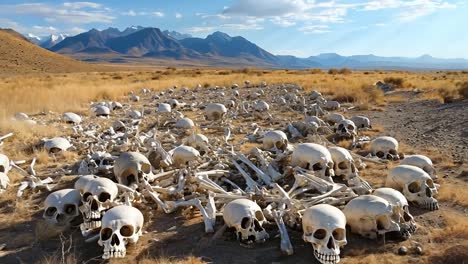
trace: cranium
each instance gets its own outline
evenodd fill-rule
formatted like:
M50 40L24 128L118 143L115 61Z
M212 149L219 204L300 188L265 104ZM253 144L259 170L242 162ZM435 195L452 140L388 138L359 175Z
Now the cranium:
M200 153L195 148L188 146L179 146L177 147L170 152L172 152L172 156L174 163L174 165L178 167L188 165L189 162L193 161L197 161L200 157Z
M362 116L354 116L348 119L352 121L353 121L357 128L358 129L367 129L372 128L369 118Z
M265 242L269 235L262 226L266 221L262 211L258 204L248 199L237 199L230 202L224 207L223 218L227 226L236 229L236 234L238 239L241 243L250 244L254 242Z
M67 112L63 114L63 120L68 123L75 124L80 124L82 120L82 119L78 114L70 112Z
M160 114L168 114L172 112L172 109L170 104L164 103L160 103L158 106L157 113Z
M329 123L334 125L335 124L339 123L340 121L345 120L344 116L340 114L336 113L330 113L332 114L328 114L323 117L323 120Z
M177 99L171 98L173 99L169 99L168 102L168 103L171 107L173 109L177 108L180 104Z
M57 138L48 139L44 140L44 147L48 152L53 153L57 153L63 151L65 151L72 146L68 140L64 138L60 137L55 137Z
M304 241L311 243L314 250L314 256L320 263L329 264L339 263L340 259L340 247L347 245L346 234L346 218L342 211L335 207L327 204L319 204L306 209L302 217L302 225L304 233L303 236Z
M350 227L352 232L371 239L376 239L378 235L384 235L391 232L400 233L400 227L398 223L400 217L394 211L392 206L386 199L373 195L362 195L351 200L344 208L343 211L346 217L347 223Z
M398 222L400 226L400 231L403 238L409 238L416 230L416 223L413 217L409 211L409 205L407 200L403 194L396 190L391 188L379 188L374 191L373 195L383 198L389 202L393 206L393 210L396 212L399 217Z
M228 99L225 103L226 107L230 109L234 109L236 106L236 101L231 99L229 101Z
M133 119L141 119L142 117L142 113L140 111L136 110L131 110L128 112L128 116Z
M142 213L137 209L133 207L125 205L120 205L109 210L104 216L102 220L102 225L99 237L98 244L104 247L103 259L116 258L123 258L126 254L126 245L130 243L134 244L138 241L140 236L142 235L142 231L144 220Z
M251 86L251 82L248 80L246 80L244 81L245 85L246 88L250 88Z
M254 110L258 112L265 112L269 110L269 104L262 100L255 102L254 106Z
M337 101L326 101L326 102L322 104L322 107L326 110L339 110L341 106L339 102Z
M399 160L398 149L399 145L397 140L395 138L387 136L383 136L375 139L371 141L371 147L370 145L372 155L376 156L383 159L395 160Z
M288 140L286 135L283 131L279 130L272 130L274 131L270 131L266 132L263 138L263 148L266 150L272 150L274 151L281 150L283 151L287 149L288 145Z
M438 192L437 188L434 184L430 176L423 170L421 168L409 165L399 165L390 170L387 176L385 186L393 188L403 193L409 202L413 202L423 208L431 210L436 210L439 208L438 201L434 197Z
M310 94L309 96L311 100L315 100L319 97L323 95L319 92L315 90L313 90Z
M205 135L201 134L196 134L194 133L188 137L187 140L187 144L193 147L199 151L205 152L202 154L202 155L207 153L211 151L211 146L210 146L208 138Z
M140 99L141 98L137 95L133 94L130 96L130 100L134 102L138 102Z
M94 109L96 116L101 117L108 117L110 114L110 110L107 106L101 105L97 105Z
M190 130L195 126L193 121L189 118L182 118L178 120L175 125L176 128L184 130Z
M104 152L96 152L91 155L91 159L96 163L97 167L99 173L105 174L109 174L112 172L115 159L110 153Z
M118 194L118 187L112 180L92 175L87 175L79 178L75 183L75 188L82 194L81 199L82 204L79 208L83 216L84 223L82 223L80 227L84 236L86 236L87 232L100 227L102 218L108 209L112 207L112 203L116 198Z
M435 170L432 162L431 159L426 156L422 155L408 155L402 160L400 164L403 165L410 165L418 167L422 169L431 176L432 179L437 179L436 171Z
M298 145L292 154L291 163L292 166L298 166L309 170L313 170L315 175L331 182L333 182L331 177L335 176L333 168L334 164L330 153L327 148L321 145L313 143L304 143Z
M0 153L0 172L7 174L11 168L10 164L10 160L9 160L8 156L5 155Z
M47 220L49 223L57 225L65 225L72 224L77 221L80 215L79 207L81 203L81 195L79 191L74 189L63 189L54 192L48 195L44 202L44 208L43 218Z
M353 138L357 135L357 131L356 126L353 121L346 119L344 119L337 123L335 130L336 135L341 139L349 139Z
M148 180L152 174L151 165L147 157L140 153L136 152L123 152L116 160L114 164L114 174L118 182L121 184L135 188L138 186L142 179Z
M21 112L19 112L15 114L14 117L16 120L21 121L29 120L29 116L25 113Z
M260 85L260 87L264 88L267 87L267 82L266 81L262 81Z
M204 112L205 118L212 121L214 120L218 120L223 119L227 112L227 108L222 104L216 103L210 103L205 107Z

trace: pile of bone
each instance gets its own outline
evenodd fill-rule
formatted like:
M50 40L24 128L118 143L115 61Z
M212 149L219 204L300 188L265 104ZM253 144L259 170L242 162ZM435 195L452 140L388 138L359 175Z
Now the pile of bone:
M63 166L57 174L79 175L73 188L52 191L46 199L43 217L54 225L79 226L87 241L97 241L103 248L103 259L125 257L127 245L138 241L144 227L143 215L138 208L155 208L169 214L182 207L198 211L203 219L206 233L214 233L217 218L223 219L226 226L235 230L238 240L245 244L260 243L270 238L263 225L268 222L276 223L281 236L280 248L284 254L293 255L293 247L289 239L288 229L303 229L303 240L312 244L314 255L321 263L338 263L340 259L340 248L347 244L345 225L349 226L352 233L373 239L390 234L400 238L408 238L416 231L416 223L409 211L409 203L430 210L439 209L436 198L438 185L434 184L435 175L431 160L421 155L399 157L397 140L390 137L369 138L361 135L361 131L372 129L369 119L362 116L344 117L353 107L345 109L337 101L327 101L318 91L303 95L302 88L292 84L268 85L264 82L256 86L246 80L244 88L236 84L229 87L210 87L203 90L200 85L192 89L173 87L161 92L153 92L145 88L138 95L132 92L123 104L118 102L100 102L91 104L92 115L85 118L68 112L51 125L68 127L72 131L70 136L43 140L44 148L54 157L65 151L75 151L85 158L76 163ZM59 177L44 180L34 172L34 160L27 170L22 169L4 155L0 155L0 187L4 190L10 164L26 176L20 195L29 188L44 187L50 191ZM359 169L365 169L364 161L382 164L401 162L388 171L385 187L375 189L359 175ZM370 142L370 156L362 157L350 150L334 145L341 140L352 140L351 148L359 147L361 142ZM239 149L247 142L260 144L246 152ZM281 117L283 113L297 113L297 121L291 122L289 117ZM236 142L235 135L246 135Z

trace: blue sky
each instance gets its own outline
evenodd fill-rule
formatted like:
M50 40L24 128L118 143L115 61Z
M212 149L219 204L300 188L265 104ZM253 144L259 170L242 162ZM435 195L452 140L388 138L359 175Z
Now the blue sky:
M74 35L92 28L103 29L110 27L122 29L132 25L150 26L191 34L197 37L203 37L215 31L221 31L233 35L241 35L265 49L275 54L288 54L304 57L329 52L335 52L343 55L372 54L383 56L404 56L415 57L425 54L445 58L468 58L468 1L452 0L308 0L171 0L120 1L110 0L88 2L38 1L24 1L2 0L0 4L0 27L12 28L24 34L44 35L62 33Z

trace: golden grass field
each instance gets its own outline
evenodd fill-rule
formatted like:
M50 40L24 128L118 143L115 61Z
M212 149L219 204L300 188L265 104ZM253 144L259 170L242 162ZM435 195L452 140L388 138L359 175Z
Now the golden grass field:
M436 100L440 102L464 99L463 83L468 83L468 72L443 72L367 71L355 71L344 74L331 74L320 70L192 69L160 68L152 70L145 69L129 71L18 75L0 77L0 135L12 132L16 135L7 141L0 151L6 154L13 160L30 160L33 154L38 158L37 170L50 169L66 162L76 161L80 158L76 153L67 152L57 157L52 157L35 146L41 138L62 135L61 129L41 126L31 127L23 124L11 122L11 117L17 112L24 112L31 115L49 111L55 112L57 116L66 111L71 111L89 116L89 105L90 101L109 100L120 100L130 91L138 92L142 88L148 87L152 90L163 90L173 86L193 88L197 84L207 87L215 85L222 86L230 86L234 83L241 85L244 80L249 80L253 83L264 81L271 83L293 83L303 86L306 91L318 90L331 98L357 105L364 111L384 111L388 104L407 100L400 95L392 95L384 96L382 92L368 88L377 81L388 78L403 79L401 90L421 91L422 95L417 100ZM415 243L425 244L425 254L419 258L402 258L394 253L394 246L389 250L385 247L373 253L364 248L347 251L343 263L464 263L452 256L468 256L464 251L468 250L468 220L466 208L468 204L468 185L466 181L447 179L441 179L440 200L446 208L436 212L431 212L421 225L417 241L407 241L402 244L409 246ZM31 221L36 219L42 203L36 196L26 196L20 200L15 199L15 190L10 190L0 195L0 226L12 226L17 222ZM438 149L417 149L402 143L402 151L408 154L415 153L425 154L431 157L439 171L444 172L451 169L460 169L460 165L453 163L452 159L439 153ZM11 239L16 240L45 241L56 237L59 233L37 229L32 233L23 233ZM363 171L362 176L373 184L381 185L386 173L385 169L369 163L369 168ZM198 257L190 257L179 259L150 257L137 260L141 263L202 263ZM75 263L80 261L70 254L65 257L58 254L41 256L40 263ZM378 123L369 136L385 135L383 127ZM12 171L9 175L14 186L23 177ZM110 263L129 263L124 260Z

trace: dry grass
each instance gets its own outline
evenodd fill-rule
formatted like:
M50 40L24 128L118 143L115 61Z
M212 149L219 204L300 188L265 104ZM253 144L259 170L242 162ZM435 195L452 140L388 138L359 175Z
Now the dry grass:
M431 230L431 237L435 243L441 243L445 242L449 237L451 240L466 241L468 238L468 224L467 217L458 213L446 211L441 214L446 225L440 228L435 228Z
M468 206L468 190L466 187L462 186L459 184L449 183L444 181L441 184L438 195L438 200L446 202L452 204L461 206L466 207ZM468 223L467 225L467 232L468 230Z

